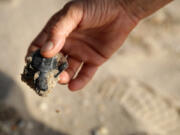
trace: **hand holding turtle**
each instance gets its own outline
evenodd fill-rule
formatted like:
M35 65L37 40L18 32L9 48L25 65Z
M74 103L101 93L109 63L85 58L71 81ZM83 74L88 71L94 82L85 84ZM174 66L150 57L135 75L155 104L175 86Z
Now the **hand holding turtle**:
M65 7L54 15L49 21L45 27L32 43L29 48L28 53L32 52L40 48L42 56L49 58L54 56L60 51L68 56L68 61L69 65L68 69L61 74L59 83L64 84L68 84L70 90L78 90L84 87L92 78L99 67L112 56L123 43L128 35L137 24L141 20L145 17L151 14L172 0L154 0L150 1L144 0L76 0L65 5ZM77 76L74 79L74 76L80 67L81 68Z

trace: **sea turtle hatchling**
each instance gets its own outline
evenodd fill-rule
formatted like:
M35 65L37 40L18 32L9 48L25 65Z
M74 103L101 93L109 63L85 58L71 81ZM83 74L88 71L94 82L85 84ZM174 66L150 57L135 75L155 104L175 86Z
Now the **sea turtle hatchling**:
M23 81L32 88L33 88L38 95L42 96L46 96L49 91L53 89L59 79L59 77L60 73L68 67L68 63L66 59L66 57L64 57L62 53L59 53L55 56L51 58L45 58L41 56L40 51L41 50L39 50L35 52L30 56L27 59L23 74L21 76L22 81Z

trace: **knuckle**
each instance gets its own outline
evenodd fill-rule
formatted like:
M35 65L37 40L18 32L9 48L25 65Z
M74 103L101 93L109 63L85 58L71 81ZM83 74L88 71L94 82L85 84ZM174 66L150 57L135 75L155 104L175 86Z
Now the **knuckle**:
M106 58L100 57L98 58L94 61L93 60L94 63L93 64L98 67L104 64L107 60Z
M67 69L68 74L69 73L71 79L76 73L76 70L74 68L70 67Z
M53 35L56 35L58 32L58 27L55 23L55 25L51 27L51 31L49 32Z
M92 78L92 75L88 72L83 72L83 77L84 79L82 80L87 81Z
M48 38L55 38L56 36L57 34L58 36L58 29L57 25L55 25L51 27L49 31L50 32L48 32L50 37Z
M71 3L71 4L68 8L68 9L67 13L69 17L70 16L72 18L79 20L79 17L81 17L83 13L82 6L82 4L77 2L75 2Z

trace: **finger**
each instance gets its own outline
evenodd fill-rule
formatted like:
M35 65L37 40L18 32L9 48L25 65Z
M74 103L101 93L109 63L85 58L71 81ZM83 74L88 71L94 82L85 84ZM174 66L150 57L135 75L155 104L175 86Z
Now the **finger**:
M63 49L63 53L64 52L67 54L80 61L84 61L83 62L99 66L103 64L103 63L107 60L103 57L96 51L92 48L86 43L81 40L76 39L68 38L68 40L67 40Z
M42 45L46 42L47 38L47 33L41 32L31 44L28 49L25 59L26 61L26 59L31 53L36 51L41 48Z
M60 77L59 83L62 84L67 84L74 76L78 70L81 65L82 62L78 60L73 58L74 57L69 57L68 59L69 67L65 70L67 71L63 71L65 72L61 73L59 77Z
M25 61L27 61L27 57L31 55L31 54L39 49L37 46L30 46L25 57Z
M40 48L44 45L48 38L48 33L45 31L41 31L43 32L40 32L38 36L35 38L31 44L31 46L35 46Z
M71 80L68 86L70 90L74 91L82 89L92 78L96 71L97 71L98 67L93 65L84 64L82 68L79 73L75 79Z
M83 16L83 11L82 4L78 2L72 2L68 4L62 9L62 10L54 15L50 20L43 30L44 31L48 33L48 38L45 44L44 43L41 49L41 54L45 57L52 57L59 52L62 48L65 42L66 38L79 24Z

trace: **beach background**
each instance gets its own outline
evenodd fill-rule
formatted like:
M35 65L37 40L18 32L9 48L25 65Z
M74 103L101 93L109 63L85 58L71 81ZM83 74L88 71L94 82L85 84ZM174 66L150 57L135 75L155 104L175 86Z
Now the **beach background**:
M180 13L180 1L176 0L153 15L142 21L138 25L129 36L123 46L114 54L112 58L101 67L93 79L82 91L74 92L68 91L67 87L58 85L46 98L39 97L27 86L21 82L21 74L25 65L24 58L28 46L32 40L39 32L43 27L49 18L57 11L68 1L64 0L0 0L0 102L0 134L3 135L100 135L180 135Z

